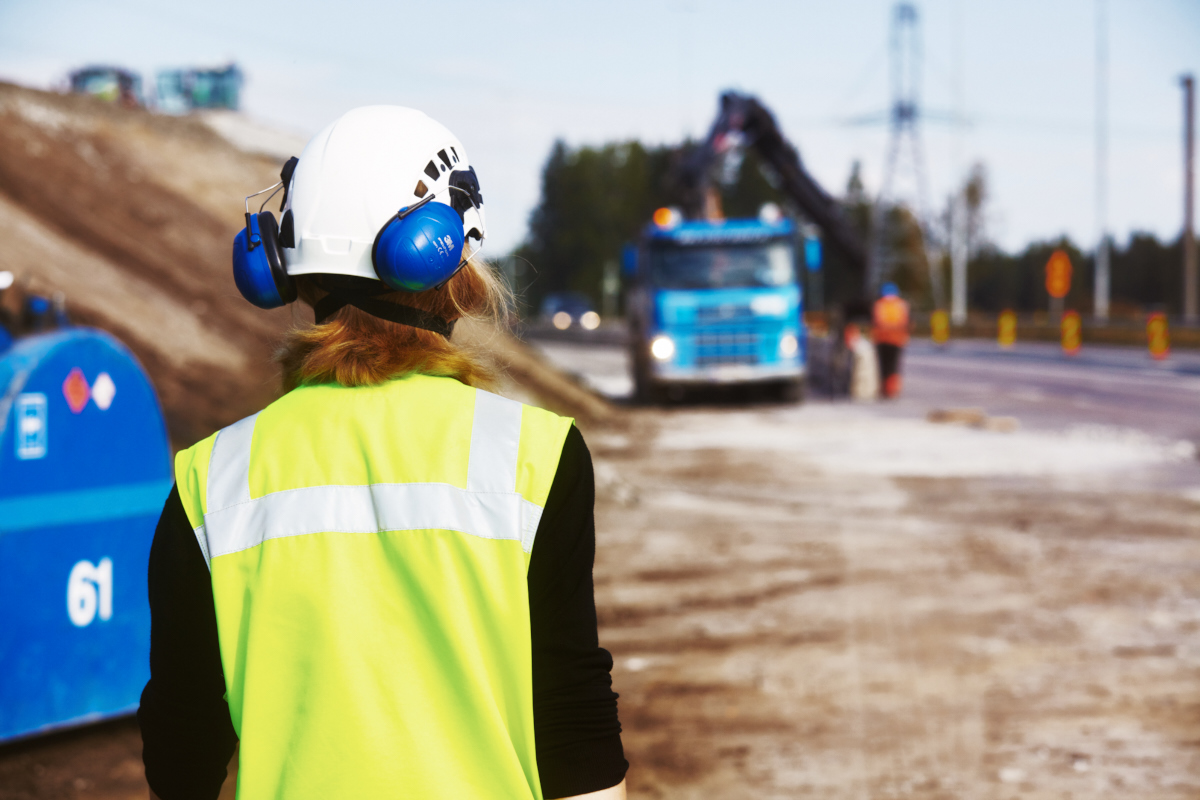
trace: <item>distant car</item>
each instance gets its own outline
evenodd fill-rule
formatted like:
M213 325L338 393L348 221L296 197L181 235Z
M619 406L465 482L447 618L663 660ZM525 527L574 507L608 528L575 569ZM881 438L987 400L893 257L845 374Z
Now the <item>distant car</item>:
M600 316L593 308L587 296L579 292L558 292L547 295L543 300L540 313L542 319L561 331L576 325L586 330L595 330L600 325Z

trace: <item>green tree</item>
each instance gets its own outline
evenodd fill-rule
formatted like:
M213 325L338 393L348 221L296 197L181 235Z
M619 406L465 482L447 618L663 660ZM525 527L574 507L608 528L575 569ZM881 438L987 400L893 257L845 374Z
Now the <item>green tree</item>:
M1160 242L1152 233L1134 232L1125 248L1114 248L1112 252L1112 309L1115 314L1128 314L1140 310L1164 310L1172 314L1182 314L1182 236L1171 243Z
M920 308L932 305L924 234L917 216L905 205L897 204L886 209L884 219L884 234L885 262L888 266L885 279L896 283L902 294Z
M988 244L986 230L986 205L990 195L990 190L987 170L983 163L977 162L970 169L963 191L966 208L966 236L969 257Z
M514 254L524 269L517 287L526 309L536 308L546 293L569 290L581 291L599 303L604 263L619 258L622 244L633 240L657 207L672 204L668 178L673 152L670 148L647 148L635 141L572 149L560 140L553 147L543 169L540 202L531 215L527 240Z
M518 295L525 313L537 308L548 293L571 290L583 292L599 304L605 262L619 260L623 244L635 241L657 207L679 205L683 196L676 180L679 164L696 144L690 142L678 147L647 147L636 141L572 148L562 141L555 142L542 170L541 197L530 218L527 240L513 253ZM786 207L788 203L754 153L747 152L728 185L718 185L725 214L730 217L753 217L767 201Z
M865 275L859 275L842 253L832 246L825 246L824 286L826 307L832 309L846 306L847 303L858 304L863 296ZM864 251L869 250L870 237L874 204L867 194L862 179L862 163L856 160L852 165L842 202L843 211L849 224L863 244Z
M1057 239L1031 243L1022 251L1014 255L1006 254L992 243L984 243L971 262L968 283L968 303L971 308L994 313L1007 308L1022 312L1044 311L1049 308L1050 299L1045 287L1045 266L1054 250L1062 249L1067 252L1073 267L1072 289L1065 301L1066 307L1084 312L1089 311L1091 292L1090 259L1072 242L1065 236Z

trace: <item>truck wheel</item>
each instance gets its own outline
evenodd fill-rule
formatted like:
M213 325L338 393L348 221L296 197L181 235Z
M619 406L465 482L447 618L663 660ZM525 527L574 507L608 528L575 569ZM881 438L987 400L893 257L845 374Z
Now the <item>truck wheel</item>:
M660 404L662 400L662 391L650 378L648 365L641 353L635 350L632 354L634 385L634 401L639 404L649 405Z
M804 401L806 394L806 385L804 379L786 380L779 385L778 394L780 401L787 403L800 403Z

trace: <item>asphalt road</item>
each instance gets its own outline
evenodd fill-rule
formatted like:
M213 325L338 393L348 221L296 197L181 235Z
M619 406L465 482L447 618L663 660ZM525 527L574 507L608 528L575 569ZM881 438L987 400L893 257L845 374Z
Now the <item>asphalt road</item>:
M1153 361L1143 349L1092 345L1073 357L1064 356L1057 346L1041 343L1020 343L1007 351L988 341L957 341L941 348L919 339L905 351L903 369L906 387L899 401L880 405L880 414L908 416L923 415L933 408L982 407L991 416L1015 416L1024 428L1058 430L1080 425L1107 425L1137 430L1154 436L1200 442L1200 352L1174 352L1165 361ZM566 341L534 338L533 343L557 366L575 374L598 391L616 400L628 399L632 389L625 346L609 342Z
M962 341L940 348L926 341L916 341L906 350L906 395L899 408L907 410L914 404L929 406L976 406L985 408L989 414L1016 416L1024 427L1057 429L1082 424L1099 424L1131 428L1162 437L1200 441L1200 352L1176 352L1164 361L1153 361L1142 348L1089 346L1076 356L1066 356L1054 345L1025 342L1005 351L992 342Z

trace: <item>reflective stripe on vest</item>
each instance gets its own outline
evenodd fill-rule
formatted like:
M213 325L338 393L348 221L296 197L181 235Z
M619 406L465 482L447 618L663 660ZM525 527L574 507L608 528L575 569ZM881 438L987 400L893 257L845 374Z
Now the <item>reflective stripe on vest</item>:
M532 651L527 576L534 540L571 420L465 386L454 379L415 374L370 387L308 386L291 391L260 412L181 452L175 461L180 498L209 565L229 717L240 740L238 800L333 800L380 797L541 799L533 715Z
M480 390L476 391L466 489L443 483L374 484L357 486L320 486L285 490L251 499L249 479L250 450L257 413L219 431L209 461L205 522L194 531L209 568L213 558L252 548L268 540L315 533L357 533L436 529L453 531L484 538L519 541L524 552L530 554L543 509L524 499L516 490L518 452L521 432L522 404Z

